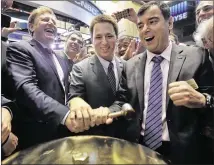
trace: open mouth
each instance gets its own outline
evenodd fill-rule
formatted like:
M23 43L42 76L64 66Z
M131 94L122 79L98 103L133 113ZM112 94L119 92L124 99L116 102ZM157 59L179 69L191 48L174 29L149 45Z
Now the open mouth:
M49 29L45 29L45 32L51 33L51 34L55 35L55 30L53 29L47 28Z
M147 37L143 39L147 42L148 42L152 41L155 37L154 36L152 37Z

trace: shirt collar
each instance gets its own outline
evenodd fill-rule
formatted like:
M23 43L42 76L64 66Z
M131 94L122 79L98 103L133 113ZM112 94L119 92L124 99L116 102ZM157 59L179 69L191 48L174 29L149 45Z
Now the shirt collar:
M148 60L149 64L154 56L159 56L160 55L161 56L168 61L170 61L171 54L172 48L172 43L173 42L169 41L169 45L168 46L162 53L158 55L159 54L155 54L147 50L146 49L147 53L147 62Z
M108 69L109 64L110 62L108 61L97 55L98 58L104 68ZM116 65L116 63L115 58L114 56L112 60L111 63L112 62L115 67Z

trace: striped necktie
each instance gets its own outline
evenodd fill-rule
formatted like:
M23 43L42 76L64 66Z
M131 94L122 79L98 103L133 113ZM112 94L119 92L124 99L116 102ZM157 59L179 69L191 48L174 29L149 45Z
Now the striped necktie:
M154 62L154 63L151 75L150 84L149 95L147 112L146 117L146 122L144 136L144 141L146 145L150 148L154 150L161 146L162 144L162 81L163 81L161 68L160 65L163 60L163 57L159 56L157 57L153 57L152 61Z
M111 87L114 94L115 96L116 92L116 80L114 72L114 66L112 62L110 62L108 68L108 72L107 76Z

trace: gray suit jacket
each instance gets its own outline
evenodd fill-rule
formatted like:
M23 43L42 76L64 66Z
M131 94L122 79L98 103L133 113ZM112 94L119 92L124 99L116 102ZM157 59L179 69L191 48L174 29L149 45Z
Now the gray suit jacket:
M115 100L115 97L108 81L107 76L102 65L99 60L97 56L92 56L74 65L71 74L70 91L69 96L70 94L70 99L76 97L80 97L84 99L93 109L95 108L99 108L100 106L107 107L111 105ZM123 119L115 121L110 126L102 125L92 128L88 131L84 132L84 134L91 134L102 135L119 137L119 135L117 136L116 133L118 134L120 133L116 131L119 126L122 123ZM124 61L116 57L116 61L118 72L118 77L120 80L122 69L123 69Z
M207 111L201 111L198 109L189 109L185 107L176 107L169 98L169 96L166 92L166 118L168 126L170 139L171 149L171 153L170 158L176 163L195 163L199 162L203 155L206 155L204 151L207 150L206 145L206 138L201 135L201 131L205 120ZM117 95L116 102L109 108L115 111L119 111L122 105L126 102L128 102L132 105L136 112L134 119L128 124L130 124L127 130L126 138L131 141L139 143L139 141L142 121L143 117L144 103L144 84L146 57L146 52L136 56L127 62L124 67L124 72L123 70L122 75L119 92L118 90ZM176 46L178 45L173 44L171 56L169 72L168 79L168 84L175 81L185 81L194 78L197 83L202 91L206 93L206 87L214 85L214 75L210 61L204 50L194 47Z

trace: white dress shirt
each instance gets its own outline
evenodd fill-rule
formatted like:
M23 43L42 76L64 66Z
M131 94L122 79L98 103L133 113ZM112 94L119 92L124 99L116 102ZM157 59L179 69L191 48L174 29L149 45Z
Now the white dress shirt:
M167 87L168 73L169 69L170 59L172 48L172 44L173 43L169 42L169 46L159 55L152 53L147 50L147 57L145 69L144 84L144 105L143 118L141 135L143 136L144 134L147 110L148 106L149 93L150 85L151 74L154 62L152 60L153 57L156 56L161 56L165 59L161 62L161 69L163 77L163 81L162 86L163 84L162 91L162 117L163 129L162 140L165 141L170 141L167 123L166 118L166 101Z
M119 81L118 74L116 62L115 57L114 57L111 62L113 63L114 68L113 68L115 76L116 82L116 88L118 91ZM110 62L105 60L99 56L97 54L97 56L103 67L106 74L107 76L108 72L108 67L110 63Z

